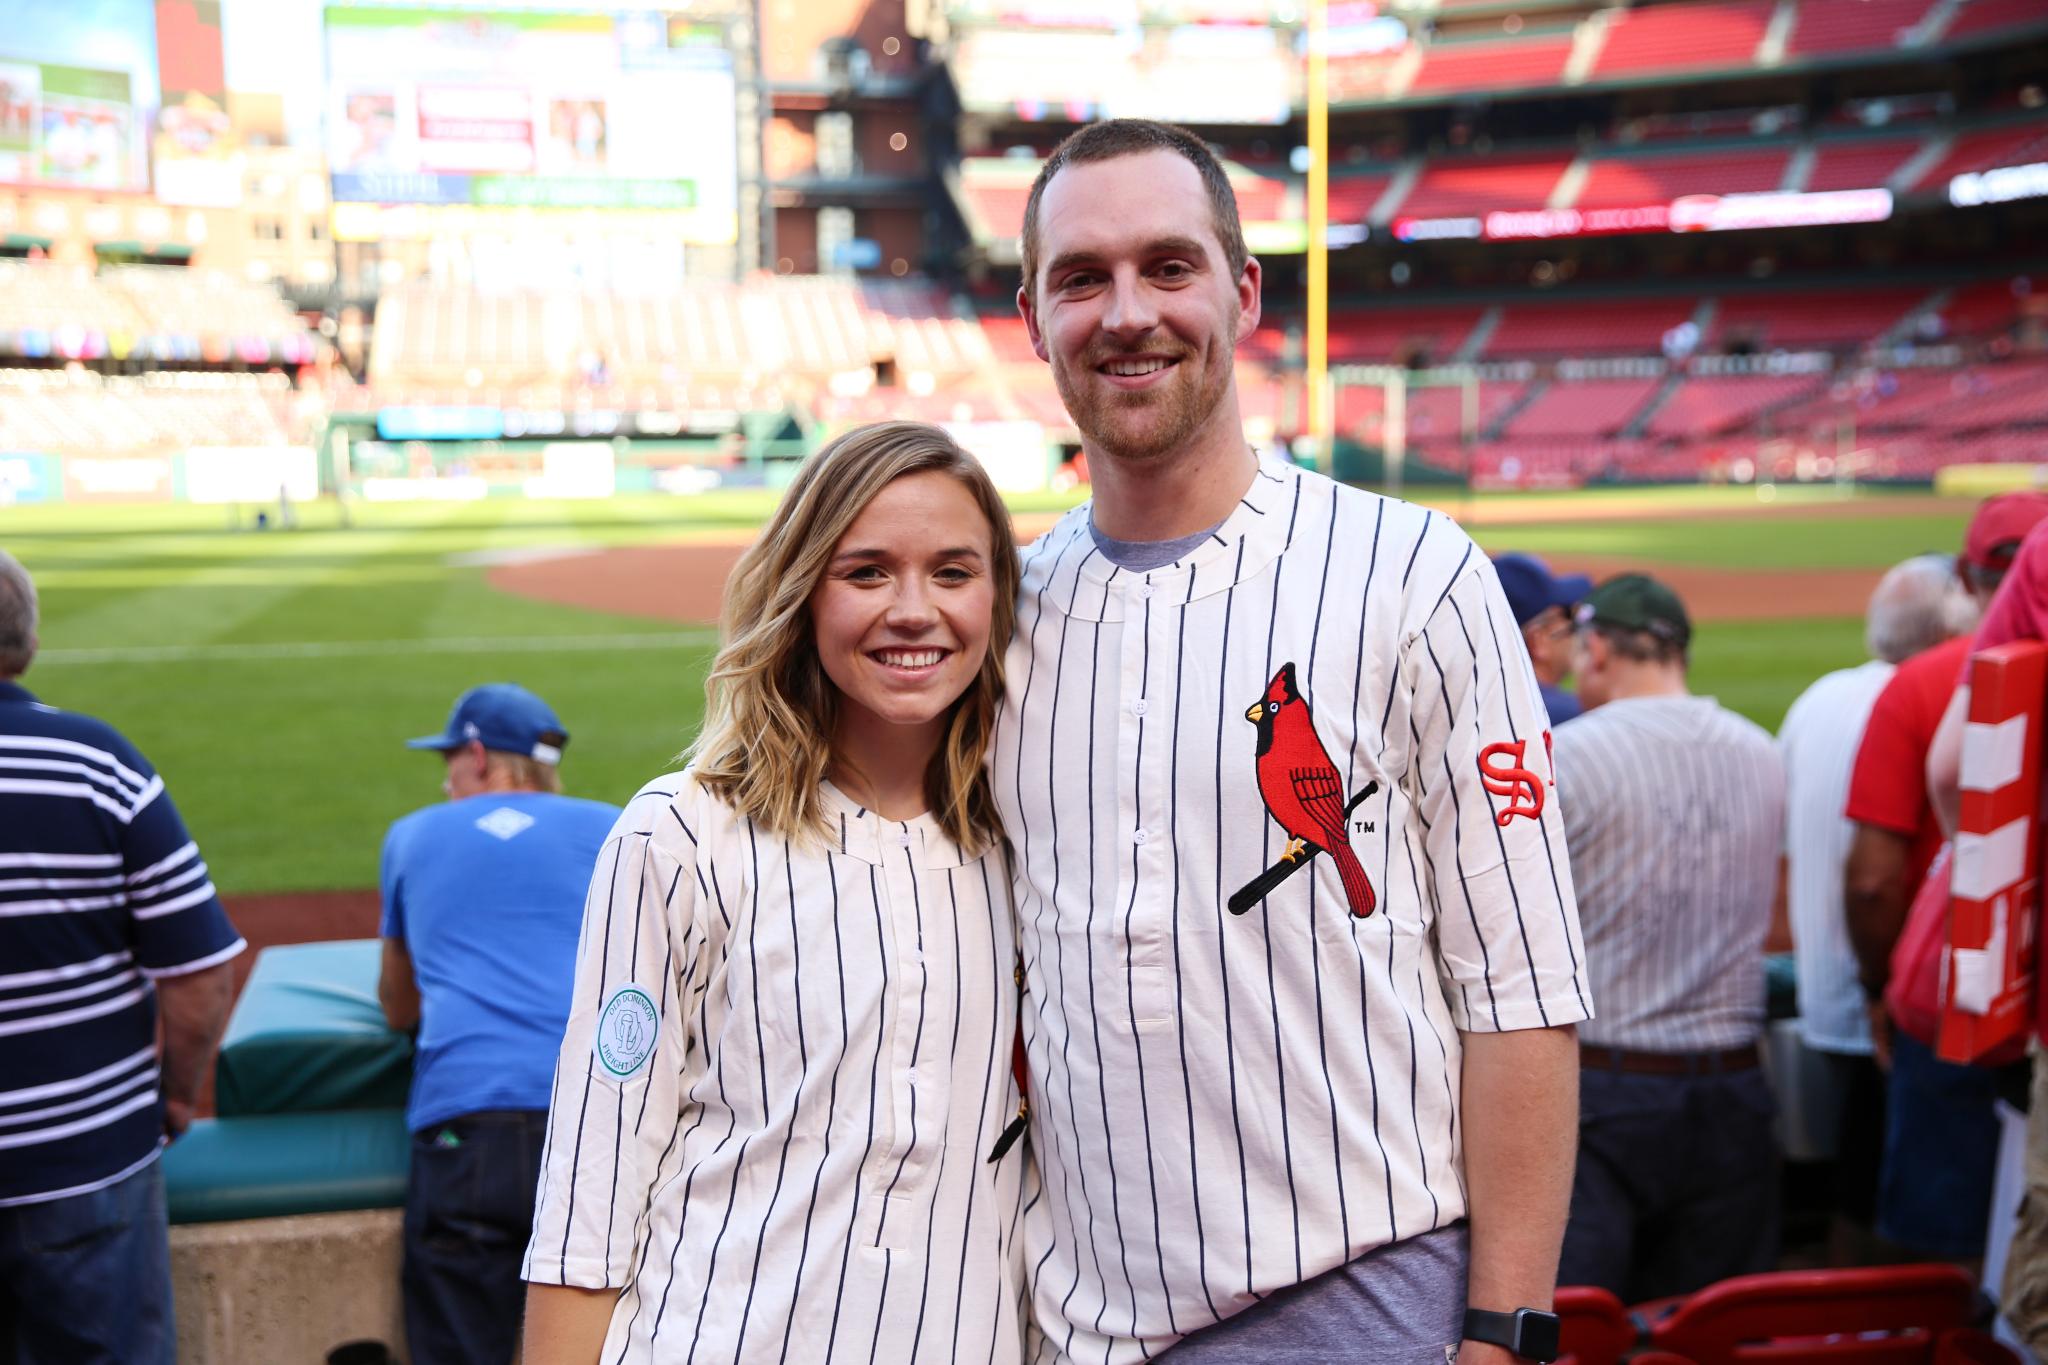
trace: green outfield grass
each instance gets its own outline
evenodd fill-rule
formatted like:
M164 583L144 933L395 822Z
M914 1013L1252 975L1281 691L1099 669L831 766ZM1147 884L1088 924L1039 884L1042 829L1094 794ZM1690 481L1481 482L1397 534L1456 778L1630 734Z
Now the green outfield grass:
M617 499L601 503L493 502L455 506L357 506L346 528L332 503L303 510L296 531L231 530L224 508L13 508L0 511L0 543L29 565L43 594L43 653L27 682L49 701L115 722L162 768L223 889L244 892L372 886L383 829L400 813L438 799L439 764L398 747L399 738L437 730L454 695L477 681L511 677L536 689L560 710L574 734L565 773L571 791L617 801L669 764L699 723L712 632L506 597L458 557L495 549L647 543L758 525L773 503L762 493L719 493L692 499ZM1801 515L1840 494L1787 492L1766 520L1553 522L1477 528L1483 546L1757 568L1881 568L1913 552L1959 544L1963 518L1909 514L1866 496L1868 516ZM1710 626L1696 644L1695 685L1771 727L1808 681L1862 657L1860 621L1844 619ZM1667 500L1677 509L1757 506L1750 490L1675 490ZM1491 512L1570 512L1554 495L1478 500ZM1051 498L1021 502L1024 512L1065 505Z

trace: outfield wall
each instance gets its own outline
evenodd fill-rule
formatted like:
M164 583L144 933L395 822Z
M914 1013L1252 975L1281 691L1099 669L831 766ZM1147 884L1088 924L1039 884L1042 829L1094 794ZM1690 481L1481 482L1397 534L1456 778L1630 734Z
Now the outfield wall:
M305 447L196 447L184 451L91 456L0 452L0 506L51 503L124 503L185 502L205 504L264 503L311 500L320 493L316 452Z

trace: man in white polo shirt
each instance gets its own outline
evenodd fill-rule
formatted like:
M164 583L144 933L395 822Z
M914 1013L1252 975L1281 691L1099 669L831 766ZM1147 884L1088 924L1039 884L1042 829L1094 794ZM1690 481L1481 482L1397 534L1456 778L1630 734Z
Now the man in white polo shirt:
M1025 222L1021 311L1083 436L1096 495L1029 549L993 769L1016 862L1033 1140L1045 1187L1027 1217L1037 1357L1091 1360L1441 1361L1464 1340L1463 1365L1551 1356L1549 1311L1568 1195L1577 1109L1573 1025L1591 1013L1542 706L1516 624L1488 561L1446 517L1257 458L1245 447L1232 351L1259 321L1261 270L1246 254L1228 179L1199 139L1167 125L1123 119L1086 128L1056 150L1033 188Z
M1822 1058L1833 1078L1831 1126L1839 1134L1833 1166L1831 1257L1839 1264L1860 1264L1874 1218L1885 1125L1885 1081L1876 1059L1845 908L1844 873L1856 827L1842 814L1859 745L1876 699L1900 662L1951 637L1975 616L1948 555L1926 554L1902 562L1887 572L1870 598L1866 619L1867 662L1820 677L1791 705L1777 735L1786 784L1783 854L1788 918L1794 946L1801 1036L1805 1047Z

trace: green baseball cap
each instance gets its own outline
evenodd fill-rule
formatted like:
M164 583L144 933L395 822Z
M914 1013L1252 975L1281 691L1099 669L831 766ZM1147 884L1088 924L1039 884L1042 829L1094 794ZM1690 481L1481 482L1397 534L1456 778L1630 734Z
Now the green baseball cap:
M1645 574L1622 574L1597 585L1577 607L1576 622L1581 626L1599 624L1621 629L1644 632L1682 648L1688 644L1693 630L1682 602L1668 586Z

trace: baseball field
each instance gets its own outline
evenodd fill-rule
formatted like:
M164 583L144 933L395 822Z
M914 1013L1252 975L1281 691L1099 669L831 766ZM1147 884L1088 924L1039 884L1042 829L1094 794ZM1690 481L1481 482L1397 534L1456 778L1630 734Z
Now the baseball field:
M555 706L573 736L564 770L570 792L620 801L672 761L698 724L723 574L770 507L765 495L733 492L679 498L415 505L307 506L294 527L257 530L220 508L11 508L0 514L0 542L33 571L43 598L42 654L26 681L47 702L100 715L121 727L164 773L224 892L273 893L374 887L381 834L395 816L439 798L440 765L399 741L438 730L455 695L477 681L511 679L535 689ZM1485 496L1444 503L1488 550L1538 551L1559 567L1601 573L1644 567L1672 580L1699 617L1693 684L1773 729L1796 694L1818 674L1862 659L1861 605L1880 571L1914 552L1958 549L1969 503L1879 491L1744 488ZM1062 509L1056 498L1016 504L1020 534L1036 534Z

